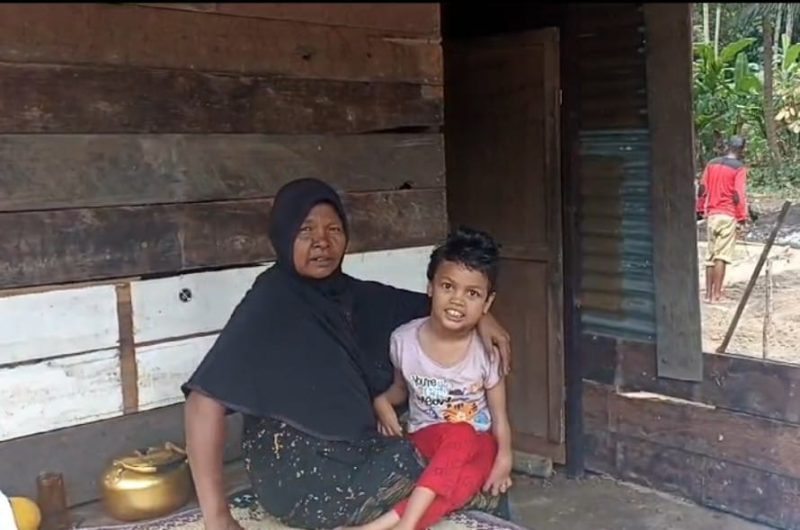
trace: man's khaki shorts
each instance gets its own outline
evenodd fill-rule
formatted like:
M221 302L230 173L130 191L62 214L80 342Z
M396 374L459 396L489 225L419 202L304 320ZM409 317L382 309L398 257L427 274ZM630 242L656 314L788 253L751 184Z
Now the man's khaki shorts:
M710 215L707 221L707 253L706 266L712 266L717 259L729 264L733 262L736 240L736 235L737 223L734 217L722 214Z

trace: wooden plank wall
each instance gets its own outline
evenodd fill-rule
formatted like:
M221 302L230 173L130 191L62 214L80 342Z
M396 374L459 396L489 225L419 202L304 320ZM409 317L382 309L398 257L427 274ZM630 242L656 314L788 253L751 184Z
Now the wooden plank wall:
M688 43L668 47L670 39L688 38L682 19L686 6L665 5L605 4L594 7L579 5L570 13L578 19L578 81L573 93L579 97L582 150L577 160L579 192L581 285L579 303L583 318L579 346L584 370L583 403L587 464L590 469L682 496L696 502L780 528L800 528L800 376L799 367L731 355L701 354L697 338L699 319L690 299L692 289L676 290L675 285L686 286L687 255L675 255L689 219L664 224L665 214L680 215L680 206L652 214L649 205L658 194L674 191L667 181L678 175L668 167L688 161L682 152L676 157L654 152L653 140L669 136L685 147L688 91ZM631 153L641 148L643 156L625 171L622 164L610 164L620 147ZM665 359L684 369L658 372L658 358ZM664 262L665 251L679 272L668 270ZM589 156L589 147L604 157ZM683 315L669 313L683 307ZM654 256L662 256L654 268Z
M703 353L704 375L699 383L658 378L655 346L638 343L586 337L582 347L590 356L584 378L584 413L588 464L591 469L674 493L702 504L781 528L800 528L800 468L800 367L731 355Z
M345 268L355 275L422 290L427 253L446 231L442 121L442 65L437 4L1 4L0 9L0 256L0 461L11 462L20 457L33 463L13 473L0 465L0 488L30 495L41 466L56 466L66 474L71 504L96 498L95 476L111 457L144 445L182 439L179 384L188 376L256 275L274 259L265 231L272 199L279 186L303 175L324 178L342 192L352 217L353 236ZM64 450L60 461L44 458L56 446Z

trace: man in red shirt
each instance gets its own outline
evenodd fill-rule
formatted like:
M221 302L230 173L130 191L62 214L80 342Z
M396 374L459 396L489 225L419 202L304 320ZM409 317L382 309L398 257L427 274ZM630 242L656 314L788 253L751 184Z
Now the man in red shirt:
M733 261L737 235L748 219L748 209L746 191L747 168L742 160L746 142L742 137L734 136L729 140L726 155L711 160L704 170L698 192L697 211L699 215L706 218L707 224L706 295L706 302L720 301L727 264Z

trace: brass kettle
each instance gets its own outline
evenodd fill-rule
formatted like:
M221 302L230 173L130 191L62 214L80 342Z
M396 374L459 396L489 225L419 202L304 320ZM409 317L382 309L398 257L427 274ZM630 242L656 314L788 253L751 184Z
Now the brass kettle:
M108 514L116 519L124 521L136 521L161 517L173 512L187 503L193 490L187 455L184 450L167 441L163 448L152 447L143 451L137 450L133 455L114 460L110 467L103 474L101 484L103 505Z

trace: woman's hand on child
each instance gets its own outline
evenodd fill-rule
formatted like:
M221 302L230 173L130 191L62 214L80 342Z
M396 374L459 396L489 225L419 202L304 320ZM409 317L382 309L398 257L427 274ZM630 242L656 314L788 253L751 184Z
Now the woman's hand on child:
M483 490L485 493L489 493L494 496L506 493L511 487L513 483L511 478L512 460L510 456L499 455L495 461L493 468L487 480L484 485Z
M511 336L500 324L492 314L488 313L479 321L477 327L479 335L489 355L499 356L501 375L506 376L511 372Z
M396 412L390 402L383 396L378 396L374 402L374 407L378 421L378 429L381 434L385 436L402 436L403 434Z

